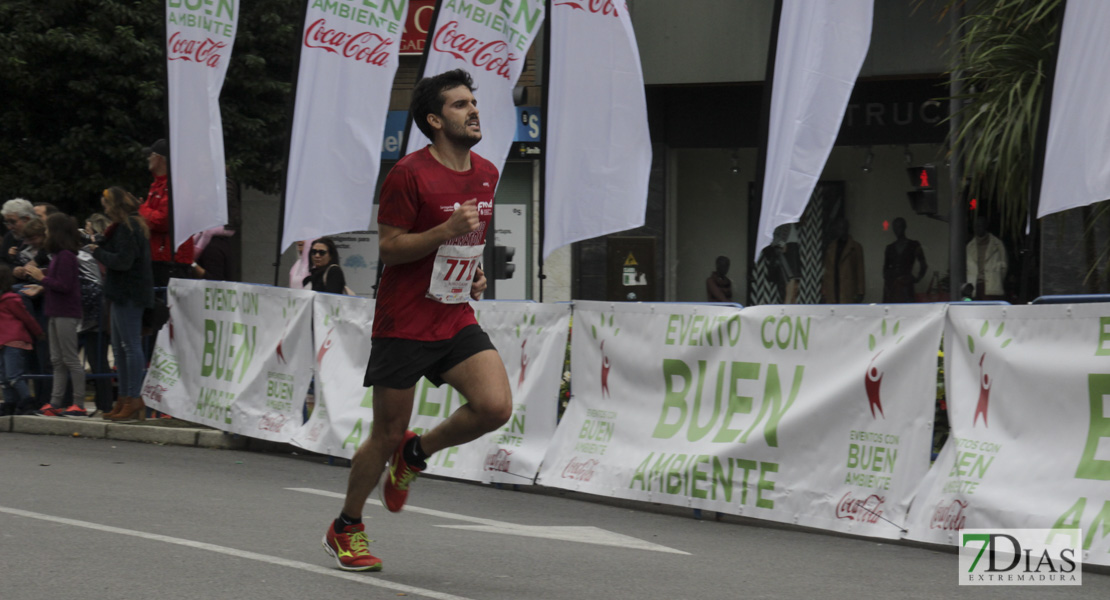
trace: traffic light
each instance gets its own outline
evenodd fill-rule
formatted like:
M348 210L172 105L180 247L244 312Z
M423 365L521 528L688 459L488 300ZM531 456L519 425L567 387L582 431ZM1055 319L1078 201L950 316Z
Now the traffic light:
M907 193L910 204L915 213L923 215L936 215L938 207L937 194L935 187L936 177L936 167L931 164L906 168L911 185L916 189Z
M492 279L511 279L515 270L515 265L511 262L515 253L515 247L494 245Z

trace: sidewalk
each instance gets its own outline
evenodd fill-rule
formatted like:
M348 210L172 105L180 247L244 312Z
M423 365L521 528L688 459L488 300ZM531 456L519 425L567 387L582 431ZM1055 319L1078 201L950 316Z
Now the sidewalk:
M99 416L89 417L6 416L0 418L0 433L14 433L96 438L170 445L191 446L215 449L253 450L275 452L289 452L298 450L289 445L232 434L180 420L159 418L142 421L113 422L103 420Z

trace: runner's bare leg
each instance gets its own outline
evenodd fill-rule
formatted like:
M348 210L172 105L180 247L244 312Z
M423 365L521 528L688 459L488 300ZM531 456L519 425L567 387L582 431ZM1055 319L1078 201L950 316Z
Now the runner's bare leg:
M504 425L512 415L512 392L504 366L498 353L493 350L486 350L473 355L441 375L442 379L458 391L468 401L457 409L443 422L420 437L420 444L425 453L429 455L441 450L469 442Z
M360 518L366 501L379 481L385 468L385 464L402 440L410 421L415 392L415 387L403 390L374 386L373 391L373 420L370 437L361 444L352 459L347 492L343 512L350 518Z

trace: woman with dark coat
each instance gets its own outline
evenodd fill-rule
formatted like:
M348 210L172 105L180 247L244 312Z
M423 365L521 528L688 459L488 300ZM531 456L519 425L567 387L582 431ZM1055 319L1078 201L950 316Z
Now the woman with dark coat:
M143 312L154 305L153 279L148 226L144 219L138 215L139 200L122 188L113 187L103 191L102 204L112 224L105 232L103 244L85 247L106 269L103 291L105 298L110 301L111 343L118 371L119 396L111 412L104 415L105 419L117 421L145 418L145 406L141 398L141 388L145 364L145 358L141 341L141 333Z

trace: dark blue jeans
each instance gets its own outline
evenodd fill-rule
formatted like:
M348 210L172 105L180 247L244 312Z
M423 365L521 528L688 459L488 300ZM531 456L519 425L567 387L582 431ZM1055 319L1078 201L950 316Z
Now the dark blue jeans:
M5 404L15 406L15 410L20 411L33 409L39 407L34 406L27 383L23 378L27 351L9 346L2 346L0 350L0 386L3 391L3 400Z
M113 302L111 306L111 343L117 369L119 386L119 395L135 398L140 397L146 361L143 350L141 335L143 308L129 303Z

